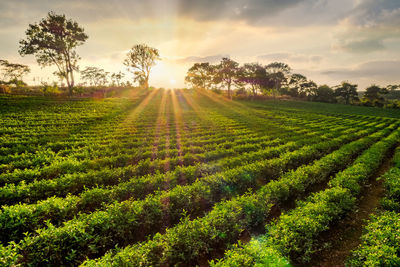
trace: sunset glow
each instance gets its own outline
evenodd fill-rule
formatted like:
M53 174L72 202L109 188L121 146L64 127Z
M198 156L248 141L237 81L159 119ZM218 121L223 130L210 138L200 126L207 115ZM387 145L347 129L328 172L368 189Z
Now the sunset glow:
M39 5L31 1L16 1L6 0L1 2L0 29L1 46L0 57L12 61L28 64L33 70L26 80L32 84L42 81L58 80L51 74L55 71L51 67L42 69L37 66L34 57L19 57L17 50L18 41L23 37L28 23L38 22L50 10L65 14L80 23L89 37L85 45L77 49L82 59L79 63L81 69L87 66L98 66L110 72L124 71L127 79L132 80L132 75L128 73L122 62L128 50L135 44L145 43L160 50L162 61L158 63L150 77L150 84L159 87L184 87L184 77L188 68L195 62L205 62L216 63L223 57L229 57L240 63L249 62L258 62L265 64L274 61L281 61L289 64L295 72L301 73L318 83L337 84L343 80L350 80L360 85L360 89L373 83L384 84L399 82L397 70L400 66L399 46L400 30L397 24L400 20L400 4L396 1L385 0L377 2L370 0L350 0L329 1L325 0L257 1L220 1L214 2L173 0L169 1L154 0L149 2L137 1L71 1L67 3L60 1L47 1Z

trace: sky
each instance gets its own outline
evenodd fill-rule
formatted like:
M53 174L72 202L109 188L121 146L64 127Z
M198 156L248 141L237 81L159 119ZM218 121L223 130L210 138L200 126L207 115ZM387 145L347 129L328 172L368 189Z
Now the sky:
M58 79L52 74L56 69L51 67L40 68L36 62L34 56L21 57L18 53L19 40L23 39L28 25L40 21L50 10L79 22L89 37L85 44L76 49L81 58L79 62L80 69L90 66L100 67L110 72L124 71L131 81L133 77L122 63L129 49L136 44L144 43L159 50L161 59L153 69L150 78L150 85L163 88L184 87L184 78L188 68L196 62L218 63L222 57L228 57L240 63L255 62L266 64L275 61L285 62L292 68L294 73L300 73L319 84L336 85L345 80L358 84L361 90L372 84L384 85L400 83L400 0L217 0L54 0L0 0L0 59L5 59L11 62L27 64L33 70L25 80L32 84L42 81L50 82Z

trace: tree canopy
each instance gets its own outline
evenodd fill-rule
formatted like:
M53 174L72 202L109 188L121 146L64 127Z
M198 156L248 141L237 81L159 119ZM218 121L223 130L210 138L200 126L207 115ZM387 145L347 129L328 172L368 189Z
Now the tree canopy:
M337 86L335 90L335 95L344 99L346 104L349 104L353 102L354 101L360 99L358 98L357 87L358 87L357 84L352 84L348 82L342 82L341 85Z
M216 66L217 72L217 76L220 81L223 85L226 85L228 92L228 97L232 99L231 87L238 75L238 69L239 63L228 58L222 58L221 62Z
M81 71L81 77L82 79L87 81L92 85L96 86L103 85L107 84L107 80L109 73L110 72L107 72L103 69L96 67L86 67L85 69Z
M190 68L189 69L185 78L186 83L191 85L196 88L208 89L209 88L213 85L214 81L214 75L215 77L214 70L214 66L207 62L208 63L196 63Z
M134 74L134 81L139 83L142 87L149 88L149 79L151 68L156 65L156 61L160 59L159 51L155 48L150 47L145 44L139 44L132 47L131 50L127 53L127 57L124 61L124 65L128 67L128 70Z
M25 33L26 35L26 39L21 40L19 52L22 56L27 55L35 55L38 64L43 67L54 65L58 68L56 75L66 80L71 95L74 84L74 71L78 71L78 67L77 63L80 58L75 50L77 46L81 45L86 41L88 37L85 33L83 28L78 25L78 23L70 19L67 19L65 15L58 15L53 12L49 12L46 18L43 18L39 23L29 24L28 28Z
M113 73L111 74L111 78L113 86L115 85L119 86L121 85L121 81L125 76L125 74L120 71L117 73Z
M385 102L385 99L383 95L384 95L390 92L385 88L380 87L376 85L370 85L366 90L366 91L363 96L362 101L364 105L371 106L383 106Z
M0 78L4 81L11 82L22 81L23 76L29 73L30 72L30 68L26 65L14 63L10 63L9 61L0 59L0 65L2 78Z

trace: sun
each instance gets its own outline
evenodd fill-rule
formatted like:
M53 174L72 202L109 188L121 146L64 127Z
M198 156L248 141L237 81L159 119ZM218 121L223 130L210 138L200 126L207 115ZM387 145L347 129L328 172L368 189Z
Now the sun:
M176 84L176 80L172 78L171 78L169 82L170 82L171 85L175 85Z

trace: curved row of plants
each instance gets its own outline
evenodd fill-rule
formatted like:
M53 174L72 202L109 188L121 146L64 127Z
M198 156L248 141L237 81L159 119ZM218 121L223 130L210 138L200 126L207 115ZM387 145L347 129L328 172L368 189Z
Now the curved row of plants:
M356 250L353 251L348 263L351 266L396 266L400 265L400 147L397 147L393 160L394 166L379 178L384 180L385 195L381 202L381 206L376 215L372 215L368 223L364 229L364 233L361 237L361 243Z
M51 225L47 228L37 231L37 235L26 237L18 246L18 251L23 256L22 262L29 262L33 264L52 264L56 263L64 265L75 264L82 261L86 257L98 257L116 245L123 246L147 238L151 235L177 223L185 216L200 217L217 202L245 193L250 188L258 188L269 180L279 177L282 172L313 161L346 143L374 131L372 128L364 131L346 135L310 146L304 147L296 151L283 154L280 158L253 163L236 170L229 171L222 175L216 175L201 179L189 186L178 186L171 190L152 195L142 201L126 201L108 206L105 211L98 211L72 220L57 228ZM386 129L381 131L380 135L390 130ZM236 224L235 219L227 225Z
M110 266L132 266L169 265L193 265L198 264L207 259L215 257L220 254L227 245L236 242L244 230L254 230L273 214L273 206L282 203L291 197L295 197L306 191L310 185L321 182L343 167L343 163L350 164L355 155L394 130L390 127L368 136L344 145L344 140L336 139L328 143L332 145L339 141L338 147L343 146L339 149L315 162L284 174L280 179L274 180L261 187L255 194L246 194L218 204L204 217L191 220L187 218L174 227L167 230L165 234L158 234L151 240L108 253L100 259L86 262L87 266L105 265ZM367 129L364 134L372 131Z
M149 161L149 159L138 162L136 165L113 169L109 169L105 168L98 171L89 171L85 173L74 173L62 176L56 179L51 179L50 181L36 180L31 183L23 183L19 185L8 184L0 189L0 199L6 204L11 204L19 201L30 202L46 198L53 195L64 196L68 193L77 194L85 187L89 187L102 184L109 185L124 181L133 176L140 176L148 174L149 170L155 171L158 170L163 171L165 165L165 161L169 161L169 165L174 168L178 165L178 157L171 157L164 160ZM201 161L205 161L219 157L214 153L206 153L203 159L201 155L196 155L188 154L189 157L184 158L185 165L189 165ZM315 125L310 125L308 130L302 131L307 132L311 130L322 126L324 124L317 124ZM291 127L283 127L280 131L295 131L298 129ZM366 125L380 127L385 123L377 125L373 122ZM226 156L226 151L216 151L221 152L219 156ZM242 148L238 152L243 152L247 147ZM253 138L249 140L253 142L258 140ZM122 156L128 160L130 156ZM367 122L363 122L359 125L365 125ZM149 157L152 152L147 152ZM29 181L25 174L24 178ZM297 132L298 136L301 132ZM264 141L264 138L259 139ZM257 149L256 145L254 148Z
M339 173L329 183L329 188L323 191L314 194L305 201L297 202L298 207L286 214L280 216L278 221L266 226L266 234L264 238L251 241L249 245L240 246L232 251L227 252L225 259L216 263L215 265L222 266L229 266L237 264L244 266L251 266L262 263L265 264L273 264L277 262L284 264L288 263L282 256L289 258L294 261L307 262L318 244L318 236L341 218L347 214L356 207L356 200L362 188L363 183L376 172L387 153L393 146L397 144L400 136L400 131L396 130L387 137L376 143L359 157L350 167ZM271 252L264 257L255 257L251 260L250 258L252 253L250 247L260 243L260 239L262 244L260 246Z
M18 170L14 174L9 172L19 166L23 167L27 165L34 166L31 160L23 160L19 164L15 157L10 157L13 161L11 166L4 165L0 166L4 170L8 172L1 175L4 177L0 177L0 181L4 183L13 181L9 176L16 176L14 183L23 180L29 181L27 180L40 177L50 177L54 178L55 175L63 173L70 173L76 171L81 171L98 167L102 165L103 163L110 166L123 164L127 159L123 157L112 157L111 160L107 158L103 160L97 156L95 160L91 161L86 160L76 167L73 163L73 157L61 162L59 162L65 158L58 159L54 157L54 152L49 154L49 150L45 150L46 154L43 158L40 154L35 154L35 162L40 164L37 169L30 169L22 171ZM106 155L110 155L110 150L119 155L129 153L136 149L136 154L141 154L137 152L137 147L143 145L143 140L137 140L135 135L131 137L136 141L136 144L127 151L122 150L120 151L117 146L113 143L112 149L106 150L107 146L96 143L89 146L98 148L95 151L106 151ZM90 153L81 152L79 155L78 153L80 161L83 158L87 159L91 154L92 158L96 153L91 148ZM53 162L53 166L48 166L47 168L43 168L44 160L48 162ZM196 144L192 134L188 140L193 143ZM226 134L219 137L222 141L228 135ZM199 135L204 136L206 132L200 132ZM147 131L144 135L148 137L149 133ZM146 118L151 118L151 116L142 116ZM119 139L118 144L123 143ZM204 142L203 142L198 145L204 145ZM188 120L193 121L193 117ZM147 151L142 148L142 152ZM193 132L192 128L189 132ZM94 140L90 140L92 144ZM239 135L244 133L238 133ZM111 134L116 134L115 132ZM64 155L64 153L60 153Z
M252 162L277 157L286 152L293 151L306 145L310 142L310 138L314 138L313 142L326 140L329 136L324 137L320 137L324 130L320 132L314 132L304 136L300 135L296 136L297 142L292 138L287 138L293 140L279 146L274 146L251 153L245 153L235 157L230 157L224 158L216 162L212 162L205 164L198 164L193 166L179 167L170 172L131 178L129 181L120 183L110 188L95 188L87 190L78 196L68 196L64 198L57 198L53 197L35 204L19 204L11 206L3 206L0 216L0 229L4 234L1 239L2 242L21 239L26 232L31 232L36 229L44 226L48 222L58 225L64 221L70 219L79 212L89 212L101 207L105 204L115 201L123 201L133 197L136 199L144 199L146 195L154 192L158 190L171 189L178 185L184 180L185 184L191 184L197 179L211 175L214 173L226 171L232 168L237 169ZM344 132L332 129L331 136L339 134L350 134L361 128L354 128ZM115 178L121 178L119 172Z

